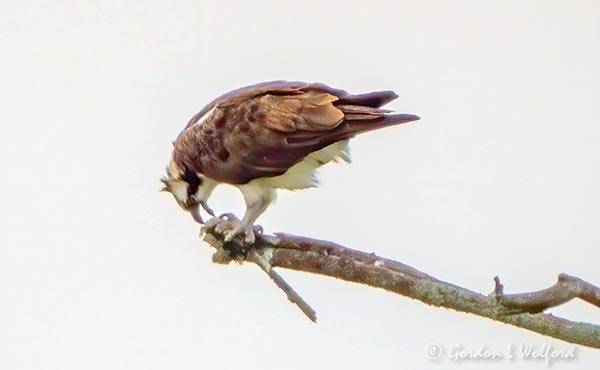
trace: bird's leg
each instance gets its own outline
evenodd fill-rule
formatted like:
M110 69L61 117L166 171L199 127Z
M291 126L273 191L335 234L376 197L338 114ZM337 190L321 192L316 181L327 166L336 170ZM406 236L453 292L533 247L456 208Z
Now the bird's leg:
M257 219L274 200L276 194L275 189L260 187L253 185L243 185L239 187L244 196L247 208L244 216L239 225L238 225L232 229L225 231L225 240L228 241L232 240L237 234L244 234L244 241L248 244L253 244L255 241L255 236L254 223Z
M232 229L225 231L225 241L229 241L233 239L237 234L243 234L245 243L249 244L253 244L255 241L254 227L254 223L259 216L264 212L269 204L268 202L258 201L248 205L244 216L240 223L239 223Z

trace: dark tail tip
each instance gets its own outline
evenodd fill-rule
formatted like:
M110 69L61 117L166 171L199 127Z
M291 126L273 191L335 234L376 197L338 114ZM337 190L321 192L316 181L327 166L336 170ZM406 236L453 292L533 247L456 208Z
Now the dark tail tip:
M348 95L340 98L337 104L346 104L364 106L375 108L379 108L388 103L399 97L395 92L387 90L389 91L379 91L362 94L352 95Z
M389 119L389 120L393 120L394 123L398 123L398 124L402 123L406 123L415 121L420 120L420 117L416 115L410 114L392 114L385 117Z

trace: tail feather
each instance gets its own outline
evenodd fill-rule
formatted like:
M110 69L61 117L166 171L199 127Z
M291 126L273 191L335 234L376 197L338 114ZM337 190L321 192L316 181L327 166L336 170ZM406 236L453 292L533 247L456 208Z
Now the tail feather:
M347 120L345 121L328 135L327 141L332 143L339 140L349 139L357 135L387 127L406 123L416 121L420 119L418 116L410 114L385 114L387 115L380 116L374 119L362 120Z
M379 108L375 108L366 106L352 105L339 105L335 107L344 112L344 120L361 120L376 119L381 117L387 113L391 113L392 111Z
M332 104L344 114L342 122L334 129L328 132L300 130L287 134L285 140L288 148L301 148L308 153L319 150L339 141L353 138L357 135L387 127L419 120L418 116L410 114L395 114L389 110L380 108L398 97L393 91L381 91L355 95L350 95L342 91L337 91L338 100Z
M398 98L398 96L395 92L391 91L378 91L362 94L341 96L339 100L334 103L334 105L353 105L369 107L375 108L379 108L384 105Z
M338 100L334 102L335 107L341 110L344 114L344 121L334 130L330 134L329 140L340 140L350 138L361 133L375 130L386 127L410 122L419 120L419 116L408 114L394 114L389 110L380 108L384 105L390 102L399 96L392 91L378 91L364 94L342 96Z

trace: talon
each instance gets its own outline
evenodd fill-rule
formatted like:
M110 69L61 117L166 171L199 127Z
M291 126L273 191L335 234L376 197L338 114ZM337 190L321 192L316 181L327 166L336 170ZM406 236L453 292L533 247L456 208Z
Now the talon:
M237 223L236 227L227 227L222 233L224 236L225 243L226 242L232 241L235 237L239 235L243 235L243 239L244 243L249 245L254 244L256 240L254 227L250 226L250 227Z
M206 221L202 228L202 231L205 232L205 231L213 228L218 232L219 232L217 229L221 222L222 221L216 218L211 218L210 220Z
M245 231L245 239L244 239L247 244L254 244L255 242L255 237L254 230L252 229Z
M237 218L224 220L225 219L214 219L217 224L215 228L216 232L225 236L226 236L240 226L240 222L236 219ZM232 240L230 239L234 236L231 236L229 240Z
M262 235L264 232L264 228L260 225L254 225L254 233L260 235Z
M235 237L236 236L241 233L242 229L241 225L238 224L236 227L225 230L223 234L224 234L225 238L224 237L225 242L227 242L232 241Z
M219 214L218 218L223 220L227 220L236 219L236 216L232 213L224 213L220 215Z
M231 224L229 224L225 222L220 222L215 228L215 230L216 232L225 236L226 236L231 232L232 228Z
M215 228L215 231L220 234L224 234L227 230L224 223L220 222L222 223L217 224Z

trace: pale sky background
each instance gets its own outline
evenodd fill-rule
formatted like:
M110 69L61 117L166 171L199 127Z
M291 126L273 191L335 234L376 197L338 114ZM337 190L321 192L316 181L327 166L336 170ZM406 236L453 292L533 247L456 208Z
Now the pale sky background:
M486 319L428 306L401 296L324 277L286 271L281 272L318 312L319 324L310 323L254 265L212 265L210 249L197 238L198 227L169 196L158 192L173 140L191 116L214 97L242 85L276 79L319 81L357 93L391 88L401 96L390 107L423 117L418 123L367 134L352 141L353 164L323 168L321 189L280 194L279 201L259 220L268 232L282 231L331 240L404 262L440 278L486 294L493 289L493 277L499 274L509 293L548 288L562 271L599 284L600 145L600 3L596 1L236 1L0 1L0 49L1 153L0 314L0 368L5 369L389 369L547 369L543 360L451 361L445 354L435 363L425 357L429 344L501 351L524 344L569 350L571 345ZM576 300L550 312L575 320L600 323L600 310ZM600 351L577 347L575 360L554 362L553 368L590 369L600 363ZM219 189L209 203L219 212L244 210L241 195L231 188Z

